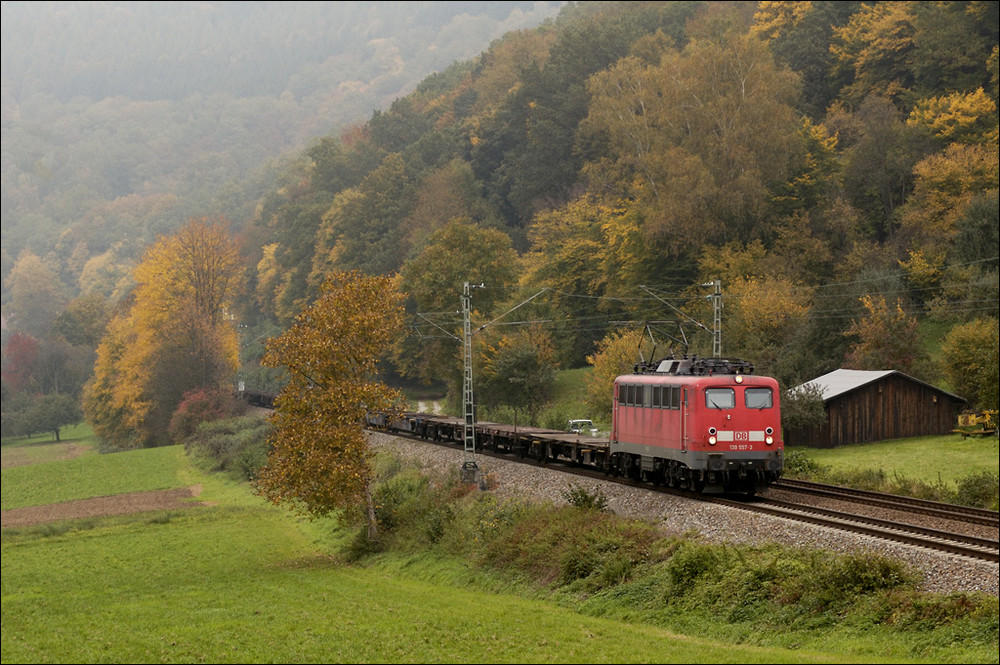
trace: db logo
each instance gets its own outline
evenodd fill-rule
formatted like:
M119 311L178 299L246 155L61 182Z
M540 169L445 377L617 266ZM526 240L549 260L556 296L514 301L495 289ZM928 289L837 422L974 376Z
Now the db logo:
M745 431L738 431L734 433L736 441L749 441L749 433Z

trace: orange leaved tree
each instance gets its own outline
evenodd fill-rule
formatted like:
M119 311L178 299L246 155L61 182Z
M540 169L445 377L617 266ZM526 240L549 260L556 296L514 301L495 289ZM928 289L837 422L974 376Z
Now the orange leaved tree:
M239 287L241 272L237 247L223 220L192 220L174 235L160 238L149 248L134 272L136 286L126 307L112 319L97 350L94 376L84 392L84 412L105 447L116 450L170 444L167 432L171 416L185 394L194 389L232 389L232 380L238 365L238 343L235 325L229 314Z
M262 362L269 367L286 366L290 379L275 401L268 459L255 481L256 492L276 504L286 504L315 518L338 510L353 511L365 506L369 539L377 538L377 524L369 486L372 478L371 452L364 434L364 419L368 412L389 412L399 403L400 395L376 379L378 359L402 330L403 312L400 295L391 277L369 276L354 271L331 274L322 285L320 298L297 316L294 325L277 338L270 339Z

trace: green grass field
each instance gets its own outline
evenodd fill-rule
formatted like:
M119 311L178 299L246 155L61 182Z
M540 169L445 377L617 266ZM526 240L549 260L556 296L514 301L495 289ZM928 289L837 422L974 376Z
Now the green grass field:
M963 439L958 433L852 445L833 449L791 447L788 449L799 451L811 460L837 471L850 471L868 469L882 469L888 474L898 474L932 484L939 482L952 485L965 476L984 471L997 472L1000 455L1000 443L996 437L975 438L971 437Z
M578 597L524 593L508 578L494 577L458 558L386 552L360 565L348 565L335 555L353 534L329 520L307 521L264 503L241 484L195 470L179 446L98 456L85 430L72 435L72 443L90 450L70 460L46 450L45 440L3 442L4 463L29 451L34 463L3 469L3 509L120 493L200 485L204 488L197 500L209 506L2 530L2 650L4 663L81 662L608 662L714 663L997 662L997 651L951 635L932 657L913 656L913 644L895 634L862 634L833 627L767 640L756 634L727 638L729 628L699 623L714 620L697 612L674 619L678 632L653 625L626 608L615 609L615 598L604 599L606 610L582 614Z

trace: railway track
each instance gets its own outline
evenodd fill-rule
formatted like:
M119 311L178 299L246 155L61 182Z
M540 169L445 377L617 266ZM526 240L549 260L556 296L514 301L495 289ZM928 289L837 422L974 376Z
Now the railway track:
M835 486L807 481L783 478L772 486L773 489L782 490L870 505L875 505L889 509L900 510L956 521L1000 528L1000 512L983 509L944 503L909 497Z
M536 459L498 451L480 450L476 455L547 468L586 478L614 482L655 492L724 505L736 509L778 517L980 560L1000 563L1000 541L932 528L897 520L886 520L850 511L838 510L763 497L738 498L722 495L699 494L606 475L601 472L567 462ZM911 514L928 515L960 522L972 521L989 526L997 524L996 513L947 504L798 481L783 480L774 486L824 497L850 501L867 506L878 505ZM458 445L450 441L433 441L407 432L391 432L396 436L453 449Z
M850 512L770 499L758 499L748 502L738 502L723 498L711 498L712 501L762 513L898 542L992 562L1000 562L1000 542L955 532L930 528L902 521L882 519Z

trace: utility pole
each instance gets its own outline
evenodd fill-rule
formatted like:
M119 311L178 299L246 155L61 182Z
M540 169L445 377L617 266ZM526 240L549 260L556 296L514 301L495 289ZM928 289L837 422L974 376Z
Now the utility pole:
M717 279L712 282L701 285L704 286L714 286L714 292L712 296L708 296L713 300L713 306L714 312L712 336L713 334L713 357L717 358L721 357L722 342L721 337L722 305L722 301L721 280Z
M475 455L475 410L472 372L471 309L471 289L477 287L465 281L462 299L463 311L464 376L463 386L464 398L464 452L462 470L462 480L467 483L477 482L479 471ZM483 284L477 286L482 289Z
M484 288L484 284L472 284L465 282L462 296L463 338L459 341L463 342L464 368L463 390L464 396L464 450L461 474L462 481L468 483L478 483L481 489L486 489L486 482L480 471L476 460L475 443L475 410L472 371L472 334L490 326L504 316L521 307L548 290L543 289L534 295L490 322L477 327L474 332L471 328L471 289ZM449 337L458 341L458 337L422 315L418 315L444 332Z

